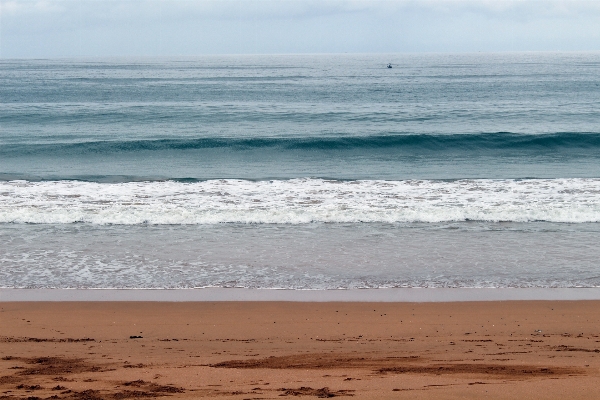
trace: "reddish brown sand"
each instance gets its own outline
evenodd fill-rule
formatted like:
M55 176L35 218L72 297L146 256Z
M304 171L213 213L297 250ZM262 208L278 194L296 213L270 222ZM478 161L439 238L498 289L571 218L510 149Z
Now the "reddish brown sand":
M168 303L136 302L0 303L0 399L67 399L80 400L170 397L187 398L260 399L290 397L354 397L363 399L432 398L522 398L571 399L600 397L600 301L529 301L517 302L410 303L296 303L274 302Z

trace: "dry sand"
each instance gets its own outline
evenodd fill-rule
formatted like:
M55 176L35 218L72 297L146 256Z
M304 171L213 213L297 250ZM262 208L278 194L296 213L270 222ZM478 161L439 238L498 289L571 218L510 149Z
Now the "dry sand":
M433 398L599 398L600 387L600 301L508 301L500 302L402 303L194 302L0 302L0 399L114 399L167 397L186 398L260 399L290 397L352 397L364 399Z

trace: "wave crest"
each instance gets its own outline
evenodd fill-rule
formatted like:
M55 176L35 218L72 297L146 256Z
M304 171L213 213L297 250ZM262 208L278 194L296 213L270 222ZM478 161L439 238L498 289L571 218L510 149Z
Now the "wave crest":
M193 138L115 141L95 141L76 143L34 144L5 145L0 147L0 154L9 154L13 157L18 154L89 153L104 153L173 150L227 149L233 150L267 149L284 151L313 150L383 150L387 149L402 152L437 151L435 152L497 150L548 150L563 151L567 149L576 149L597 150L600 146L600 133L576 133L564 132L545 134L518 134L506 132L497 133L463 134L446 135L442 134L390 134L370 136L341 136L319 137L284 137L272 138L266 137L244 138Z

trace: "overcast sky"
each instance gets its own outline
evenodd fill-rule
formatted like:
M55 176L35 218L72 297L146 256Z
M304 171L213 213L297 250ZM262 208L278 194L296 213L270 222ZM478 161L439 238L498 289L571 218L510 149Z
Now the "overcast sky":
M411 1L281 0L277 1L235 0L206 1L200 0L0 0L0 58L103 56L159 56L217 54L296 53L366 53L516 51L600 51L600 1L537 1L533 0L499 1Z

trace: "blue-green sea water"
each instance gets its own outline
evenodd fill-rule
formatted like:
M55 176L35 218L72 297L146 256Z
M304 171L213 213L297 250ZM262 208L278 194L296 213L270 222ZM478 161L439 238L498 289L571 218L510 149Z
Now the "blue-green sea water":
M0 287L161 288L230 287L311 289L399 287L600 287L600 97L600 53L481 53L477 54L216 56L156 59L0 60Z

